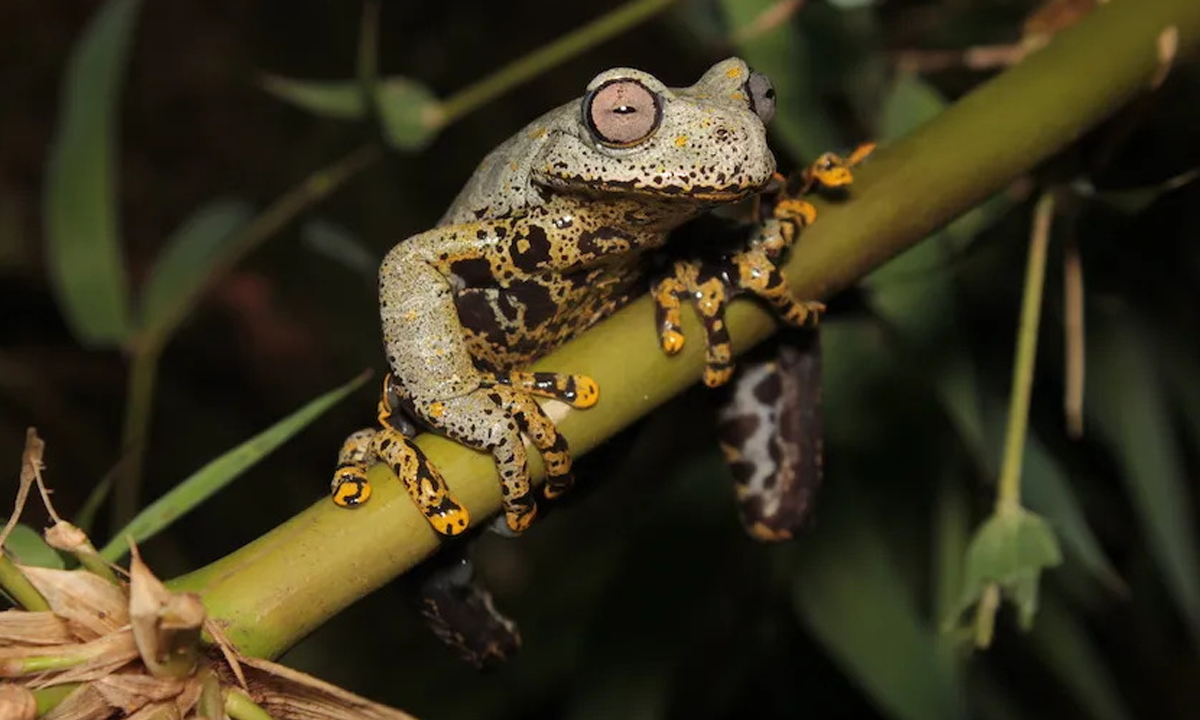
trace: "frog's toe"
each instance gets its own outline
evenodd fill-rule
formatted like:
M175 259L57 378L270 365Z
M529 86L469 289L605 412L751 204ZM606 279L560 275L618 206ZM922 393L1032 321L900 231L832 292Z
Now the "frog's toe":
M590 376L549 372L536 372L514 371L509 373L497 375L497 381L536 396L557 399L579 409L591 408L599 399L599 385Z
M371 488L366 476L368 466L372 460L371 443L376 433L375 429L364 429L351 434L344 443L339 453L338 462L331 484L331 496L335 504L341 507L352 508L364 503L370 498Z
M416 444L412 440L390 427L385 427L374 436L372 443L372 453L389 466L401 481L410 497L433 528L441 534L451 536L464 533L471 523L469 513L452 495L444 479Z
M558 498L573 486L572 461L567 441L550 418L530 394L507 386L500 385L493 388L488 397L514 419L521 431L541 453L547 477L542 494L549 499Z

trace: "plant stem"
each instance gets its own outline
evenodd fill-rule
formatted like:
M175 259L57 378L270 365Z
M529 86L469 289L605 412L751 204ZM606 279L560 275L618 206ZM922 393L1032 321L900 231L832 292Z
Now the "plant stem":
M114 477L114 499L111 518L113 527L122 527L137 513L145 453L152 413L158 366L162 348L157 336L151 336L138 343L132 354L122 437L122 461Z
M381 148L373 142L356 149L337 161L315 171L287 193L277 199L244 228L238 236L224 248L221 256L212 263L204 280L159 315L154 325L142 329L133 350L123 437L124 451L121 468L115 473L113 518L115 527L122 527L135 515L138 506L146 444L148 436L159 357L171 336L203 296L243 258L308 208L324 199L382 156Z
M0 587L26 611L46 611L51 608L45 599L20 570L6 555L0 554Z
M1013 380L1005 442L997 493L996 512L1014 511L1020 507L1022 461L1027 430L1043 292L1047 250L1055 203L1053 190L1048 190L1039 199L1034 213L1021 313L1013 371Z
M1108 3L1012 69L981 86L932 121L887 148L859 170L848 203L820 203L817 223L805 232L784 272L797 294L818 299L844 287L1025 174L1147 89L1158 68L1157 38L1167 26L1177 26L1181 56L1200 44L1200 3L1190 0L1146 0ZM378 466L371 473L376 493L368 504L352 512L339 508L325 498L247 546L172 583L176 589L200 590L211 616L224 624L230 639L242 652L259 656L275 656L350 603L407 570L437 549L440 541L388 471ZM651 302L643 297L536 363L535 368L590 374L603 388L602 401L591 410L562 412L554 406L553 417L577 454L590 449L699 379L704 365L701 328L691 313L685 314L685 331L692 339L678 356L666 358L656 345ZM499 509L501 500L492 459L427 433L416 440L480 524ZM768 336L775 328L774 320L751 302L734 302L726 318L739 352ZM535 475L542 470L531 453Z
M231 689L226 692L224 706L225 712L234 720L272 720L272 716L242 691L235 689Z
M678 0L634 0L614 10L503 67L494 73L452 95L441 104L441 125L447 125L539 74L644 21Z

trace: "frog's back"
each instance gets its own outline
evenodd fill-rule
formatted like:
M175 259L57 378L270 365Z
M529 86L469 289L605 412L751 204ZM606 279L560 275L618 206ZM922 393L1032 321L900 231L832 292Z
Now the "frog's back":
M542 192L531 181L532 164L553 133L563 131L561 119L573 102L545 113L490 152L481 162L449 208L439 221L438 226L470 222L478 219L503 217L542 203Z

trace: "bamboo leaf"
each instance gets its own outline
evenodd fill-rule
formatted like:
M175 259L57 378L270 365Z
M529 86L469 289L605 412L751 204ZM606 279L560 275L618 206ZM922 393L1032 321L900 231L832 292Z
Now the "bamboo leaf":
M1196 530L1181 453L1156 364L1147 354L1146 337L1137 323L1131 320L1125 310L1097 313L1090 333L1088 388L1090 417L1099 434L1111 446L1151 554L1163 576L1163 580L1191 630L1195 641L1200 643L1200 559L1196 543Z
M361 119L366 116L367 106L361 84L357 80L328 81L302 80L267 74L262 77L263 90L279 99L318 116L343 120Z
M848 500L830 502L833 491L824 497L823 522L810 539L795 574L792 598L798 614L839 665L852 677L887 716L907 720L927 720L958 717L958 691L953 671L934 628L920 614L905 583L888 554L889 543L880 536L860 506L847 509ZM847 493L843 476L841 493Z
M127 551L129 538L139 543L153 536L196 507L288 440L339 401L362 385L370 375L363 373L347 383L316 398L260 433L211 461L142 511L126 526L114 535L113 539L101 550L101 556L111 561L119 560Z
M424 146L434 138L443 125L443 115L440 103L431 91L423 85L405 77L396 76L384 79L378 85L376 100L384 137L392 147L401 150L415 150Z
M1133 717L1115 689L1117 685L1099 650L1093 643L1087 631L1071 614L1069 610L1048 597L1029 639L1035 650L1035 655L1056 675L1064 689L1071 693L1092 718L1099 720L1128 720Z
M223 247L252 217L252 209L247 203L229 199L220 199L211 202L194 212L168 240L164 250L155 263L142 295L140 324L142 332L151 332L166 317L171 315L170 308L187 298L208 277L211 264L220 254Z
M116 160L118 109L121 81L126 67L140 0L109 0L92 19L72 54L62 87L59 116L47 169L44 193L44 214L49 270L60 307L75 336L87 344L102 346L117 344L128 338L131 328L128 281L121 248L117 201Z
M20 564L25 565L58 569L64 569L65 565L61 556L46 543L41 533L23 523L18 523L5 540L4 547Z

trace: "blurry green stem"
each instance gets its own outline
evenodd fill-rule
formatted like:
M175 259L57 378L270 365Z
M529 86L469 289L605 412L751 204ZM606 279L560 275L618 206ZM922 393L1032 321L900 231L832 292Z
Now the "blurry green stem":
M135 515L138 506L145 449L148 437L159 358L167 342L201 297L248 254L311 206L323 200L349 180L379 159L383 153L378 145L371 143L358 148L337 161L312 173L299 184L270 205L245 227L236 238L225 246L220 257L212 263L204 280L158 316L155 324L142 328L133 348L123 439L124 450L123 465L116 474L113 513L114 527L122 527Z
M50 609L49 604L12 561L6 555L0 554L0 587L26 611L45 611Z
M1158 37L1171 26L1177 30L1180 56L1200 45L1200 3L1195 0L1142 0L1107 3L1038 52L970 93L933 120L882 150L857 172L848 203L819 203L820 218L804 233L783 273L798 295L818 299L853 284L866 273L1013 182L1151 87L1159 68ZM208 610L239 649L254 656L275 656L354 601L404 572L438 549L441 542L387 469L379 465L370 472L376 490L370 502L355 511L343 510L325 498L245 547L172 583L175 588L200 591ZM684 330L692 339L676 357L665 357L656 342L651 302L643 297L539 361L533 367L591 375L602 388L601 403L586 411L571 411L554 404L551 414L577 454L587 451L698 380L704 367L703 333L692 312L685 314ZM492 458L427 434L416 439L468 509L475 524L481 524L499 509L501 499ZM771 316L751 302L733 302L726 318L739 352L770 335L777 327ZM531 453L531 469L540 477L537 453Z
M1020 508L1022 461L1027 430L1043 292L1047 251L1055 203L1053 190L1048 190L1039 199L1034 212L1014 367L1008 421L995 509L1000 513Z
M147 336L138 343L132 354L122 437L122 462L117 470L112 513L112 527L121 527L131 519L137 512L147 437L152 411L159 359L162 351L160 340L157 336Z
M272 720L272 716L268 712L258 705L245 693L236 689L231 689L226 692L224 706L225 712L234 720Z
M441 125L447 125L501 95L514 87L612 37L646 20L678 0L634 0L585 25L563 35L556 40L522 57L481 80L452 95L441 104Z

